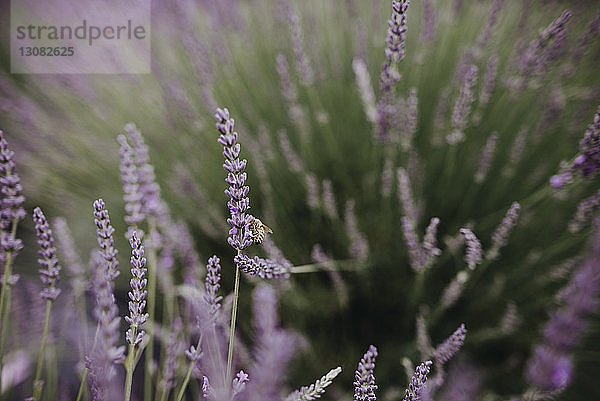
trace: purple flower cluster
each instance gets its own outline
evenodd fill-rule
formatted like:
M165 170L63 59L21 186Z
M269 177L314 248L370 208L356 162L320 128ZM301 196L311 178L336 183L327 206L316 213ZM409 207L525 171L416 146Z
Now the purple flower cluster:
M56 250L52 233L47 220L40 208L36 207L33 213L33 221L34 219L38 245L40 246L38 262L43 268L39 270L41 282L46 286L40 293L42 299L49 301L55 301L61 290L55 287L59 279L59 274L61 269L56 256Z
M495 132L487 140L481 155L478 169L474 177L475 182L479 184L483 182L489 170L491 162L492 157L495 149L498 136Z
M452 115L452 124L453 132L446 137L449 144L456 144L462 142L464 139L464 131L468 123L468 118L471 110L471 106L474 100L473 92L477 79L477 75L478 69L475 65L471 64L465 74L463 78L461 90L454 107Z
M409 386L405 391L405 396L403 401L418 401L426 383L427 379L427 375L429 374L432 363L431 361L427 361L422 363L416 368L415 372L410 381Z
M551 186L556 189L561 189L568 183L572 181L575 175L580 175L584 178L590 178L596 175L600 167L600 106L594 118L594 122L589 127L580 143L579 148L580 153L570 164L564 165L560 174L551 177L550 182Z
M218 296L218 292L220 288L221 270L220 261L218 257L215 255L209 259L206 268L207 270L205 288L206 286L206 294L204 295L204 299L210 308L210 314L214 317L220 309L221 305L220 303L223 298L222 296Z
M124 218L125 222L131 226L138 226L144 219L144 215L142 212L142 195L139 184L138 179L137 169L135 164L133 150L124 135L119 135L117 139L120 145L120 154L121 164L120 166L125 204L125 210L127 214Z
M277 278L287 278L290 274L290 269L287 267L270 259L264 259L257 256L251 258L245 254L235 255L234 260L235 264L244 272L249 275L256 275L262 278L270 279Z
M360 361L355 372L354 391L354 401L375 401L376 399L375 390L377 390L377 386L375 382L374 370L375 366L375 361L378 354L375 346L371 345Z
M14 155L13 151L9 149L2 130L0 130L0 192L2 196L0 203L0 261L6 261L7 253L11 252L14 256L22 247L22 241L15 238L11 231L15 229L14 225L25 217L25 211L22 206L25 198L22 194L22 188L19 177L15 171L16 165L13 159Z
M255 217L245 212L249 209L249 199L247 196L250 188L244 184L248 175L244 172L247 163L246 159L240 160L239 156L241 148L237 141L238 133L234 131L234 120L229 117L229 112L227 108L223 109L218 108L215 117L217 121L216 127L221 134L217 140L224 148L223 154L225 158L223 166L228 173L226 181L230 186L225 192L230 199L228 202L230 216L227 220L232 226L229 232L228 243L234 248L239 251L248 247L253 243L248 227Z
M135 231L131 234L130 245L132 249L130 261L132 277L130 281L130 285L132 289L129 293L130 300L128 304L129 308L129 316L125 316L125 320L130 324L130 328L126 331L126 339L129 344L137 345L141 343L145 334L143 330L137 332L137 328L146 323L149 314L143 312L146 305L147 292L146 288L147 280L145 277L147 271L146 267L146 259L144 255L144 248Z
M478 239L475 235L471 230L466 228L461 228L460 233L464 236L467 249L465 259L469 267L472 271L482 260L482 252L481 245Z
M579 269L575 271L569 284L560 294L563 306L553 314L544 329L544 343L536 347L533 355L528 364L527 375L530 382L537 388L545 392L555 393L561 391L570 383L573 372L573 363L569 353L577 344L587 325L584 318L592 313L597 309L600 290L600 234L596 234L593 252Z
M518 202L513 202L500 225L496 229L492 236L492 243L491 247L486 256L487 258L492 259L498 256L498 253L501 248L506 245L509 235L515 226L517 222L520 206Z
M395 68L394 64L403 60L405 53L405 37L406 35L408 0L394 0L392 3L392 13L391 18L388 23L388 28L385 52L386 60L384 63L381 75L381 81L382 95L377 109L378 117L377 139L383 141L389 141L389 131L392 127L393 119L396 111L394 106L393 91L393 86L400 80L400 75Z
M466 335L467 331L464 324L461 324L459 327L452 335L436 348L434 355L435 359L438 364L444 364L448 362L458 351L462 346L464 342Z

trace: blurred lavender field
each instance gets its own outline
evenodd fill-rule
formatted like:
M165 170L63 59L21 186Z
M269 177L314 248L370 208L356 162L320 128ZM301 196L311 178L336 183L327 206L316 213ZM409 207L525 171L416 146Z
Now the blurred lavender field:
M600 363L598 301L600 286L600 196L597 177L600 166L600 9L595 2L484 0L371 1L259 0L154 2L152 10L152 75L9 74L8 43L1 43L0 104L0 258L3 268L0 343L2 400L269 400L587 400L600 398L596 377Z

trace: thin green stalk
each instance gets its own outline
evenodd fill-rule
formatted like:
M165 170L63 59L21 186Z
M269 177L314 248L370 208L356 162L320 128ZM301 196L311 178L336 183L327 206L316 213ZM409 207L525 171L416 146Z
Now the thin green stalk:
M86 382L89 371L87 367L86 367L83 372L78 393L76 400L76 401L80 401L82 396L84 392ZM98 322L97 325L93 343L92 348L90 354L94 353L97 342L99 331L100 326Z
M35 379L33 383L33 400L38 401L41 397L43 385L43 381L40 380L41 376L44 359L45 355L45 351L49 329L50 319L50 314L52 306L53 300L46 300L46 309L45 320L42 339L38 361L36 370L36 374Z
M125 401L129 401L131 397L132 381L133 377L133 373L135 365L135 345L132 341L128 348L128 353L125 365L126 370L125 393ZM133 325L132 330L132 339L135 339L137 334L137 327Z
M234 295L231 318L230 333L227 364L227 370L225 383L226 385L231 382L232 370L232 365L234 342L237 312L239 297L239 293L240 271L238 266L236 264L236 272L234 290ZM242 252L238 250L238 256Z
M10 311L10 299L12 290L8 283L12 273L13 254L10 250L6 255L6 259L2 285L2 290L0 296L0 320L2 323L2 328L0 336L0 389L2 384L2 369L4 361L4 357L5 345L7 336ZM14 240L16 236L18 221L17 219L13 219L12 223L11 238Z
M183 398L186 389L191 377L193 370L194 365L195 361L190 361L186 375L176 399L176 401L181 401ZM202 342L202 334L201 334L198 341L196 348L196 350L199 350Z
M152 401L152 378L153 374L152 369L154 345L154 325L155 315L156 293L157 270L156 257L156 248L154 243L149 249L148 262L148 312L149 316L146 325L146 330L149 336L149 339L146 348L146 352L144 376L144 401ZM156 227L154 219L149 219L149 236L151 239L155 237Z

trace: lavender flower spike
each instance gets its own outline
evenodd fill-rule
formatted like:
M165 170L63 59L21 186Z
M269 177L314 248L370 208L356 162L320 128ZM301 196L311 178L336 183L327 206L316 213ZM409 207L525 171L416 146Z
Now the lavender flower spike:
M479 166L474 178L475 183L480 184L484 181L486 177L490 167L491 160L495 150L496 144L498 137L497 133L492 133L486 142L485 146L480 157Z
M62 290L55 287L59 279L59 274L61 269L56 256L56 250L52 233L47 220L40 208L38 207L34 209L33 218L35 225L37 240L40 247L38 263L44 268L39 270L41 282L46 286L40 293L41 297L45 300L54 302Z
M377 111L375 103L375 97L369 73L365 62L363 59L356 57L353 61L352 65L356 80L357 85L367 119L372 123L377 123Z
M218 292L220 287L221 272L220 259L215 255L209 259L206 267L207 271L205 288L206 286L206 294L204 297L205 302L209 305L211 316L215 317L220 309L221 305L222 296L218 296Z
M230 199L228 205L231 217L226 220L233 226L229 232L228 242L231 246L239 251L246 248L252 244L252 239L249 231L248 226L254 219L252 215L245 213L249 208L249 199L247 196L249 191L249 187L244 185L246 180L247 175L244 171L247 163L246 159L240 160L239 156L241 147L237 141L238 133L234 131L234 120L230 118L228 109L222 109L218 108L215 117L217 121L216 127L221 134L218 139L219 143L225 147L223 153L225 160L223 167L229 173L225 181L230 185L225 192Z
M506 245L507 240L510 233L516 224L518 218L518 214L520 207L519 203L513 202L510 208L507 212L501 224L497 228L494 233L492 237L492 244L491 248L487 253L486 258L491 260L497 257L501 248Z
M476 83L478 69L475 65L471 65L464 77L462 84L461 91L457 99L453 110L452 121L453 132L447 136L447 141L451 146L464 141L464 131L468 124L468 119L473 101L473 90Z
M355 371L354 392L354 401L375 401L376 399L375 391L377 388L375 381L374 371L375 365L375 360L378 354L375 346L371 345L360 361L357 370Z
M149 317L148 313L144 313L144 309L146 304L147 293L146 289L147 281L145 277L147 271L146 266L146 259L144 256L144 248L140 240L134 231L130 239L130 244L132 251L130 261L131 267L131 272L133 277L130 281L130 285L132 289L129 293L129 310L130 314L124 318L131 325L126 334L126 339L129 344L137 345L142 341L145 334L143 330L137 332L137 328L143 325Z
M479 241L475 235L471 230L466 228L461 228L460 232L465 238L467 249L465 259L470 269L474 270L477 264L481 263L482 259L482 252L481 245Z
M325 375L314 383L309 386L304 386L290 394L284 401L312 401L318 399L325 392L326 386L327 388L342 370L341 366L331 370Z
M437 363L439 364L443 364L447 363L462 346L464 342L466 335L467 331L464 324L461 324L459 327L452 335L436 348L434 355Z
M404 401L419 401L421 393L427 380L427 375L429 374L432 363L431 361L426 361L421 364L417 367L409 385L408 389L405 390L405 394Z
M138 180L138 173L134 161L134 157L133 150L124 135L119 135L117 139L120 145L120 152L121 164L120 166L125 205L125 210L127 214L124 218L125 222L131 226L136 226L144 220L144 216L142 212L142 195Z

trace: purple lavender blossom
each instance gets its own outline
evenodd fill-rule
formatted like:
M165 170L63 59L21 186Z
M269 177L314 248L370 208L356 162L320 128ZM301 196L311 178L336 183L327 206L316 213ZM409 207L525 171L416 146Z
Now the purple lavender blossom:
M506 245L510 233L516 225L520 206L518 202L513 202L506 214L500 225L497 227L492 236L492 245L486 256L489 259L495 259L498 255L500 249Z
M209 259L206 268L207 270L205 288L206 286L206 295L204 295L204 300L209 306L211 316L215 317L215 316L219 311L221 307L222 296L218 296L218 292L220 288L221 270L220 261L218 257L215 255Z
M468 118L471 110L471 106L474 100L473 93L474 87L476 83L478 69L475 65L471 64L463 79L460 93L455 103L452 115L452 126L453 130L451 134L447 136L447 142L452 145L462 142L464 139L464 131L468 124Z
M393 166L392 162L389 158L385 158L381 178L381 195L383 198L387 198L391 195L393 179Z
M234 130L234 120L229 118L229 112L226 108L222 109L218 108L214 118L217 120L217 128L221 134L218 141L224 148L223 154L225 158L224 169L229 173L225 181L231 186L224 192L230 199L228 205L231 217L226 220L232 227L229 232L228 243L235 249L239 251L246 248L252 244L252 239L247 226L253 221L253 216L245 212L249 209L249 199L247 196L249 191L249 187L244 185L246 180L247 175L244 171L247 163L246 159L240 160L239 156L240 152L240 145L237 141L238 134Z
M257 341L255 347L255 362L250 371L251 380L248 384L244 394L247 394L249 401L259 401L279 399L281 388L284 378L284 373L296 349L296 340L293 335L279 328L277 314L277 298L274 289L266 285L261 285L255 290L253 295L254 301L253 306L257 336Z
M411 266L413 270L418 271L422 269L425 263L425 254L419 243L412 221L408 217L404 216L402 218L402 232L408 248L409 258Z
M262 246L268 258L273 261L280 265L279 270L285 270L289 271L293 268L293 264L285 257L283 253L276 245L271 238L267 237L262 241Z
M292 36L294 44L294 50L297 62L297 71L301 78L302 84L305 86L309 86L313 84L314 80L314 73L306 56L302 42L303 36L302 28L297 14L293 9L289 2L286 6L286 16L292 32Z
M232 398L233 398L238 394L242 392L245 388L247 383L250 381L249 376L250 375L246 374L243 370L241 370L235 375L237 376L233 379L232 386Z
M103 257L107 265L108 279L112 281L117 278L119 274L118 267L118 261L116 257L118 252L114 245L113 235L114 229L111 225L108 211L103 200L100 198L94 202L94 219L97 229L97 240Z
M416 368L415 372L410 381L409 386L405 391L404 401L417 401L420 399L420 395L424 387L427 380L427 375L429 374L432 363L431 361L426 361L421 364Z
M375 390L377 390L377 386L375 382L374 370L375 366L375 361L378 354L375 346L371 345L360 361L357 370L355 371L354 392L354 401L375 401L376 399Z
M285 398L285 401L312 401L318 399L325 391L326 387L328 387L341 371L341 367L337 367L337 368L330 370L326 375L322 377L314 383L309 386L303 386L298 390L295 391Z
M248 275L256 275L262 278L270 279L277 278L285 278L289 277L290 272L289 268L269 259L263 259L256 256L251 258L244 254L234 256L234 261L239 268Z
M490 37L497 20L497 16L505 0L495 0L493 4L492 10L489 18L488 23L484 31L481 35L478 44L479 49L482 49L487 43Z
M293 148L293 147L285 131L281 129L278 134L280 146L283 152L284 157L291 170L296 173L299 173L305 170L304 163L300 157Z
M481 155L478 169L474 177L475 182L479 184L483 182L486 177L490 167L492 157L495 149L498 136L495 132L487 140Z
M416 206L412 195L410 179L409 179L408 175L404 169L400 167L397 171L398 188L398 192L401 204L403 209L403 213L410 221L414 225L418 223L418 214Z
M457 330L441 344L435 349L434 355L435 359L438 364L444 364L448 362L458 351L462 346L464 342L466 335L467 331L464 324L461 324Z
M451 364L446 378L445 379L445 385L438 399L446 401L471 401L477 398L477 395L482 384L482 371L475 366L471 364L460 361L456 363Z
M440 304L444 309L451 307L458 299L462 293L464 286L467 281L469 277L469 273L465 270L466 271L460 271L450 283L444 290L441 297Z
M65 219L61 217L54 219L53 224L59 249L63 258L66 267L71 277L72 285L74 291L77 297L83 294L88 286L88 281L86 277L86 270L83 265L74 243L74 241Z
M577 209L573 217L570 221L568 225L569 231L573 233L579 232L592 218L598 209L600 209L600 191L592 196L583 200L577 207Z
M474 270L477 264L481 263L482 257L482 252L481 245L479 241L475 235L471 230L466 228L461 228L460 233L464 236L467 249L465 259L470 269Z
M61 267L56 256L56 250L52 233L47 220L40 208L38 207L34 209L33 218L35 225L38 246L40 246L38 262L43 268L39 270L41 282L46 286L40 293L43 300L50 301L55 301L61 290L55 287L59 280L59 275Z
M434 40L435 34L435 19L436 17L434 8L431 3L431 0L424 0L424 24L422 37L424 42L430 42Z
M117 139L120 145L120 152L121 164L120 166L125 204L125 210L127 214L124 218L125 222L131 226L138 226L144 219L144 215L142 212L142 195L139 184L137 168L134 161L134 154L132 149L124 135L119 135Z
M497 72L498 58L497 56L490 56L486 73L483 86L480 93L479 100L479 105L486 105L489 101L493 91L496 76ZM501 2L504 0L497 0L497 1Z
M183 350L183 342L178 338L183 328L183 323L180 317L176 317L173 321L171 333L170 332L167 349L167 354L160 382L160 386L166 391L171 390L175 385L175 378L177 367L177 361L180 354Z
M520 61L520 72L524 79L522 85L526 84L525 80L535 74L541 73L548 64L555 57L558 50L562 45L566 38L566 24L571 16L571 11L565 10L560 17L554 21L542 32L536 40L532 41L528 49L524 52Z
M137 329L145 323L149 317L149 313L144 313L144 309L146 305L147 292L146 288L147 280L145 277L147 271L146 267L146 259L144 256L144 248L135 231L131 234L130 243L132 250L130 261L132 277L130 281L130 285L132 289L129 293L129 316L125 316L125 320L130 324L130 328L126 331L126 339L129 344L138 345L143 340L145 333L143 330L137 331Z
M594 122L589 127L579 145L579 155L575 157L571 163L565 163L561 166L561 170L559 174L550 178L550 183L554 189L562 189L567 183L571 182L575 175L580 175L584 178L590 178L596 175L600 168L600 106L594 118Z
M0 130L0 192L4 196L0 201L0 262L5 262L9 253L14 257L23 246L22 241L14 236L12 231L15 231L15 225L25 217L25 211L23 207L24 198L19 176L15 173L16 165L13 159L14 155L13 151L9 149L2 130ZM8 277L8 281L15 281L17 276L12 277Z
M290 106L297 104L297 89L295 85L291 82L289 74L289 70L287 60L285 56L279 53L276 58L277 65L277 69L283 88L283 93L284 97Z
M432 263L435 258L441 255L441 250L436 246L437 240L437 228L440 222L440 218L434 217L430 219L430 223L426 229L426 232L423 241L423 248L425 252L427 261L426 264Z
M310 209L314 210L319 208L320 202L319 187L316 176L311 173L305 173L305 180L307 188L307 203Z
M392 127L395 112L393 90L393 86L400 80L400 75L395 68L395 64L403 60L405 53L405 41L407 21L406 15L409 3L408 0L392 1L392 13L391 18L388 23L388 28L385 52L386 60L384 63L381 75L381 81L382 95L377 108L378 118L377 139L385 142L389 141L389 132Z
M535 351L535 353L528 366L527 375L530 382L542 391L551 393L563 390L570 382L573 374L573 364L570 358L566 355L557 351L550 347L546 346L539 346Z
M154 168L150 162L149 151L147 146L141 133L133 123L130 123L125 126L125 130L132 142L135 155L135 162L137 169L138 178L141 194L142 211L145 217L156 217L165 213L164 206L161 201L160 194L160 187L156 181L156 177L154 172Z

